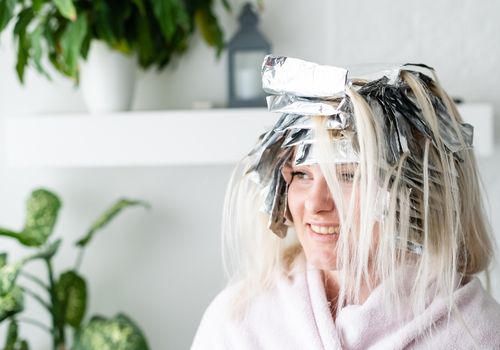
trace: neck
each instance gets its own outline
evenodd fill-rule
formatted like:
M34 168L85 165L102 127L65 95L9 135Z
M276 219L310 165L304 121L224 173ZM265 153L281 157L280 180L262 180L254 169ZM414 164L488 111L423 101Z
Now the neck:
M340 285L340 280L338 271L334 270L322 270L323 282L325 290L326 297L330 305L330 309L334 318L336 317L337 309L337 303L339 295ZM368 287L364 281L361 286L359 297L359 303L363 304L370 294L371 291Z

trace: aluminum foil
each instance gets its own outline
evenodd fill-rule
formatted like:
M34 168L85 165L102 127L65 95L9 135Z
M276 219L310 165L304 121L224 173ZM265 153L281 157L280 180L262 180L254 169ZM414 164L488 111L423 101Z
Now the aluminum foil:
M338 107L339 101L333 101L321 100L285 94L286 95L273 95L266 98L269 111L281 113L286 113L308 115L331 115L339 113Z
M347 70L342 68L321 65L293 58L268 55L265 58L262 67L262 78L263 88L265 92L275 95L289 94L304 97L308 97L331 98L337 95L343 96L347 77Z
M331 145L335 163L359 163L359 155L356 149L355 117L350 99L345 92L347 86L355 89L362 95L373 111L375 122L383 128L387 150L386 159L389 165L395 165L404 154L407 160L403 169L402 180L409 188L418 187L423 169L422 139L428 139L436 146L438 136L450 153L460 160L457 152L472 146L473 128L468 124L462 124L456 131L445 107L439 97L432 94L431 102L438 116L440 135L434 135L416 104L408 94L409 88L401 78L401 71L410 71L416 74L422 84L431 92L435 90L433 69L423 64L403 64L394 66L358 67L349 70L342 68L321 65L292 58L270 55L264 59L262 70L263 89L268 93L268 109L273 112L284 113L273 128L260 137L259 141L249 155L250 161L248 175L261 185L265 196L264 211L269 214L269 228L280 237L286 236L287 185L280 171L286 162L292 161L297 165L312 164L318 161L314 151L313 117L320 115L327 117L326 128L336 132ZM407 249L417 253L423 248L414 242L406 242ZM439 181L440 174L430 166L430 181Z

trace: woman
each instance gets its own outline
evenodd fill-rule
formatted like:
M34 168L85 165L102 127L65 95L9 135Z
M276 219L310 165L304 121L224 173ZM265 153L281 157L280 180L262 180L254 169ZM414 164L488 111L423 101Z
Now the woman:
M475 275L488 269L492 255L492 244L481 202L476 164L472 149L472 126L463 123L453 103L440 86L432 69L424 65L405 65L382 69L349 70L319 65L291 58L267 56L263 65L263 86L268 94L269 110L284 113L272 130L262 136L254 150L236 168L227 192L223 222L224 260L230 279L229 286L217 296L205 313L193 343L193 349L396 349L413 348L448 349L500 349L500 306L486 293Z

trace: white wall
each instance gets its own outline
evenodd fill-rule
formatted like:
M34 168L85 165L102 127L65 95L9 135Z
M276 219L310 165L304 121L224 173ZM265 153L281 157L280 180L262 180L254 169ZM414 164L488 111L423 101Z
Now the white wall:
M3 169L0 174L0 226L21 228L23 220L24 199L34 186L47 186L59 193L65 203L55 235L64 237L65 243L58 258L58 266L69 267L75 258L71 243L83 233L92 219L116 198L123 195L145 199L151 202L153 210L131 209L95 239L86 255L83 271L89 277L91 314L97 312L110 316L120 310L125 311L138 321L146 333L153 349L183 349L188 348L204 308L223 283L219 254L219 224L223 193L231 166L187 167L96 169ZM449 92L470 102L492 102L498 117L500 111L500 98L498 94L500 47L498 43L500 2L494 0L388 1L267 0L260 26L273 44L275 53L340 65L368 62L423 62L435 67L445 87ZM135 109L189 108L193 101L207 100L224 106L226 93L226 56L216 61L213 53L198 39L194 39L192 50L164 72L140 72L134 105ZM5 32L0 41L0 116L65 111L83 111L84 107L80 91L69 82L55 75L52 83L29 71L24 88L19 85L14 74L15 57L10 36ZM500 186L496 180L500 174L500 151L499 147L493 158L479 160L483 176L492 214L500 210ZM47 349L51 346L46 335L30 327L25 327L37 349ZM229 15L220 10L227 34L235 33L235 13ZM494 273L494 295L500 300L499 268ZM0 247L8 249L14 246L9 240L0 239ZM500 219L493 215L493 228L499 227ZM42 319L42 311L38 309L33 317ZM43 266L33 266L33 270L43 273ZM4 338L0 328L0 344ZM16 249L15 254L19 256L23 253Z

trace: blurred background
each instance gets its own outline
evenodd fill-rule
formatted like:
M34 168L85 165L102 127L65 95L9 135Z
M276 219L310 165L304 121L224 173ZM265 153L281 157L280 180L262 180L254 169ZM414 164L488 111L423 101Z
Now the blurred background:
M33 188L46 187L56 192L64 202L53 237L63 237L63 245L55 259L56 273L65 270L74 263L76 251L73 242L83 235L91 222L116 199L123 197L142 199L152 204L150 211L139 207L128 209L95 238L85 256L81 271L87 278L89 290L88 315L101 314L110 317L123 310L140 325L152 349L188 349L203 311L224 284L220 255L220 221L224 191L233 165L231 161L149 165L103 164L84 166L20 166L3 161L0 173L0 226L21 230L24 220L26 199ZM432 0L410 1L264 0L258 12L260 18L259 29L271 44L273 53L339 66L364 63L395 62L423 62L435 68L445 89L453 96L461 99L467 104L487 104L495 117L484 126L496 136L490 141L492 151L479 157L479 167L484 184L487 210L496 238L500 237L500 218L494 214L500 212L500 132L500 98L498 87L500 80L500 2L494 0L474 1ZM131 112L186 110L201 106L224 108L228 105L228 53L224 50L218 59L196 28L186 52L174 58L164 69L136 70L137 77ZM0 116L3 120L84 116L87 110L81 90L74 82L49 69L51 82L32 68L26 69L23 86L19 81L15 69L17 57L11 22L0 35ZM232 12L225 11L222 1L213 1L214 10L227 41L238 31L238 16L245 2L238 0L229 0ZM20 331L36 349L51 349L51 337L37 327L23 324ZM0 238L0 251L9 251L9 259L21 258L27 251L10 238ZM31 317L47 323L48 317L36 302L27 297L25 307L31 309ZM492 294L500 302L500 269L497 264L492 271ZM28 270L43 277L46 267L35 262ZM0 344L4 343L5 323L0 328ZM192 146L203 148L196 138L191 138ZM177 132L163 129L165 139ZM3 160L9 158L4 146L1 151ZM87 140L90 148L94 140L89 133ZM2 136L6 126L2 121Z

